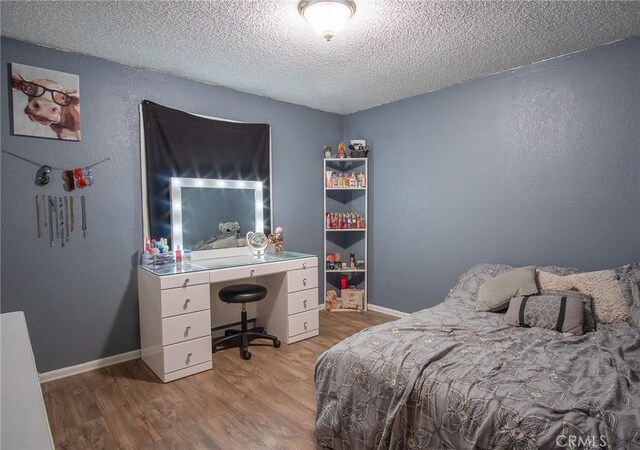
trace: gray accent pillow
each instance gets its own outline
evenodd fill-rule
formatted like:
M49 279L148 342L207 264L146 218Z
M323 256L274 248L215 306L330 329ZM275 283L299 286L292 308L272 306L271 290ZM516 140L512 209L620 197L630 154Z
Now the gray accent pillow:
M482 285L478 293L478 297L476 309L479 311L486 311L495 312L503 310L507 308L512 297L538 294L535 274L536 266L528 266L509 271L493 278Z
M622 266L614 269L616 274L619 278L619 284L626 302L630 309L630 314L631 318L630 322L633 326L640 327L640 263L636 262Z
M630 320L631 325L635 326L640 328L640 282L637 282L632 285L632 292L634 303L630 308L631 322Z
M524 326L544 328L575 335L583 335L584 303L581 298L574 296L551 294L527 295L511 299L508 309L504 317L505 324L516 326Z
M511 266L500 264L481 263L473 266L463 273L460 277L457 283L447 296L445 301L459 301L476 302L479 288L487 281L514 268Z
M583 317L583 329L584 333L596 331L595 320L593 314L593 306L592 304L593 300L591 296L577 291L567 290L541 290L539 295L553 295L561 297L564 296L570 296L582 299L584 308Z

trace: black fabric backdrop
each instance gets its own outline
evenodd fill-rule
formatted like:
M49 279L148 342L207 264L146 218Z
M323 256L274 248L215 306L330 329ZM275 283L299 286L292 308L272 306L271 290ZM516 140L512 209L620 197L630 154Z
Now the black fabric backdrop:
M265 233L271 233L270 212L270 129L269 124L254 124L227 122L203 118L181 111L169 108L144 100L142 106L145 141L146 163L149 225L151 238L171 237L170 196L170 177L184 177L260 181L264 182L264 204Z

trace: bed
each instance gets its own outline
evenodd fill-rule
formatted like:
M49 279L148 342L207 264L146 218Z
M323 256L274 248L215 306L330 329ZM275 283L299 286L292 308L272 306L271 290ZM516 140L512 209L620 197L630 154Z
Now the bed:
M512 327L504 324L502 314L476 312L474 299L481 283L507 270L509 266L483 264L475 266L465 273L443 303L396 321L366 329L341 342L320 356L316 365L315 381L317 392L316 439L319 446L332 449L415 448L442 449L517 449L554 448L587 449L603 448L631 450L640 448L640 329L627 323L599 325L596 331L578 337L540 328ZM563 276L572 270L553 267L547 269Z

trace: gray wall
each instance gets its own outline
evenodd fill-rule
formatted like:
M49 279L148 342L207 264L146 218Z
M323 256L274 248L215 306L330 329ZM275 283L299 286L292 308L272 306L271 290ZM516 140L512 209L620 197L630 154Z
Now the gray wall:
M231 90L125 66L82 55L58 51L3 38L1 42L2 79L1 144L3 149L58 167L84 166L109 156L112 160L94 168L95 185L83 191L75 190L76 199L82 192L87 196L88 218L88 239L84 240L76 232L67 248L49 248L48 239L37 240L35 224L35 194L64 195L60 173L55 171L48 187L36 187L33 182L37 168L7 155L2 155L2 210L1 259L2 312L21 310L25 311L38 369L43 372L137 349L139 344L136 266L136 254L142 245L138 105L144 99L191 112L249 122L269 123L272 127L274 224L285 228L285 243L289 249L322 255L322 145L336 145L342 134L342 117ZM82 126L81 143L65 142L10 135L8 65L13 62L78 74L80 78Z
M344 122L344 139L366 138L371 146L371 191L370 302L409 313L440 302L464 270L478 262L574 266L584 269L604 269L640 259L640 38L635 38L500 74L347 116Z
M559 264L591 269L611 267L640 258L640 39L636 38L346 116L340 116L121 65L86 56L52 50L2 38L2 148L58 167L84 166L108 156L111 161L95 168L96 185L86 190L89 213L89 238L83 241L76 232L67 248L50 248L46 239L35 239L35 194L65 195L56 171L50 185L42 189L33 184L36 167L3 154L1 168L1 312L25 310L39 372L43 372L139 348L135 257L142 244L137 105L143 99L201 114L272 125L275 225L284 225L287 248L320 255L322 251L322 145L335 145L339 139L367 138L371 145L370 302L404 311L415 311L441 302L462 271L481 260L514 264ZM79 74L82 98L82 142L74 143L9 135L8 62L15 62Z

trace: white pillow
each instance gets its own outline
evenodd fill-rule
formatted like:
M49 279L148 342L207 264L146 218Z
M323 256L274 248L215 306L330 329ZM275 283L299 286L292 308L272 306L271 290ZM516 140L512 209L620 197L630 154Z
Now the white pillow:
M630 318L630 311L618 282L618 278L614 270L602 270L604 271L588 272L564 276L560 276L537 270L539 289L564 290L575 290L591 296L593 300L593 313L597 322L604 323L628 322Z

